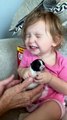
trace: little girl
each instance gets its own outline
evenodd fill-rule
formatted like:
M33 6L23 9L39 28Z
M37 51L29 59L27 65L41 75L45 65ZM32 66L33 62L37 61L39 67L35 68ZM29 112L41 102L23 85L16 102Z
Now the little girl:
M34 110L33 113L30 107L31 114L24 119L25 120L58 120L62 118L64 114L65 110L64 103L64 95L67 95L67 58L63 57L63 55L57 51L63 43L63 35L62 33L63 31L60 19L54 13L50 12L39 11L35 11L26 18L23 28L23 37L25 42L26 48L26 49L24 52L23 57L19 66L18 71L19 74L21 78L26 79L33 79L33 77L30 70L30 64L36 59L41 59L44 61L45 65L45 70L41 72L38 72L37 76L34 79L35 82L39 84L43 84L44 86L44 90L42 96L34 103L37 107L37 108L32 110ZM31 107L33 105L32 103Z

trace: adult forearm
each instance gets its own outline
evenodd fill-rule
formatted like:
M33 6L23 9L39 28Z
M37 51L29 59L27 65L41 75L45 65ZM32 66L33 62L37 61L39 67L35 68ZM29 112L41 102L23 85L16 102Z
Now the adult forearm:
M10 104L10 99L13 100L9 97L11 96L9 92L9 90L6 90L2 95L1 97L0 95L0 116L6 112L11 109ZM11 92L12 92L12 91L11 90Z
M59 78L53 75L52 74L52 79L50 80L49 85L57 91L63 94L67 95L67 83Z
M4 113L8 111L8 107L6 101L2 101L4 100L1 98L0 99L0 116L4 114Z

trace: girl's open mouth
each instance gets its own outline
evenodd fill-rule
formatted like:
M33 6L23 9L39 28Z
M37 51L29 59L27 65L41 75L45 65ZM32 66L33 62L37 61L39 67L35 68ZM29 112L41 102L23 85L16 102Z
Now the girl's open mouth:
M37 50L39 48L35 46L30 46L28 47L32 50Z

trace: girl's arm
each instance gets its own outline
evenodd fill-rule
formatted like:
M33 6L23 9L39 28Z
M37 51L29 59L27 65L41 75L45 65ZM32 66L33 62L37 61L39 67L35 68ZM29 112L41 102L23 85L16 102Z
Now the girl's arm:
M61 79L50 73L45 71L45 72L40 73L42 72L40 72L37 76L35 80L35 82L42 84L47 84L51 87L58 92L59 92L63 94L67 95L67 82L66 82L62 79Z
M24 73L25 75L26 68L19 67L18 70L17 70L20 77L23 78Z
M57 91L65 95L67 95L67 82L64 81L57 77L53 75L52 76L49 82L48 83L49 87L50 86Z
M21 78L25 79L31 77L32 77L31 72L29 67L27 68L19 67L18 69L18 73Z

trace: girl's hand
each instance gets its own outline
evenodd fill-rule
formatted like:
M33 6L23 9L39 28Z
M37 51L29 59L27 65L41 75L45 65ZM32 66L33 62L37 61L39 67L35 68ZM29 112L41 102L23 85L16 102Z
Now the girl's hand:
M19 67L18 70L19 76L24 79L29 79L27 78L32 77L31 74L30 68L23 68Z
M30 68L25 68L24 72L23 73L23 79L29 79L27 78L32 77L31 73Z
M42 84L47 84L51 81L52 77L52 74L48 72L38 72L38 73L35 79L35 82Z

